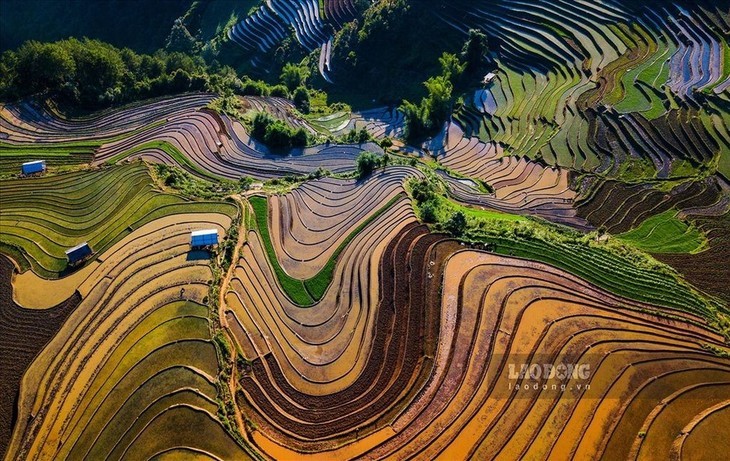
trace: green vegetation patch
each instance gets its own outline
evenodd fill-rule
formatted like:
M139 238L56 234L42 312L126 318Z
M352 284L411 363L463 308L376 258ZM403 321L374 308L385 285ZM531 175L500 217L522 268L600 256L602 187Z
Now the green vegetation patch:
M435 175L428 173L426 179L409 181L407 189L414 199L417 214L422 221L429 223L437 230L444 231L476 245L484 245L491 252L547 263L571 273L615 294L639 301L692 313L711 320L715 317L715 306L711 304L669 267L636 248L619 239L604 239L596 232L584 234L566 227L552 224L533 218L479 210L459 204L445 197L445 187Z
M642 258L635 251L608 243L595 242L595 235L566 237L561 240L545 238L529 228L518 228L492 227L466 233L467 240L489 244L489 249L495 253L523 258L546 263L567 271L599 287L623 297L691 313L709 319L714 318L713 309L703 297L668 268L655 260Z
M649 253L695 253L701 251L707 247L707 239L703 233L694 226L677 218L675 210L669 210L663 213L653 216L644 221L640 226L617 237L621 240Z

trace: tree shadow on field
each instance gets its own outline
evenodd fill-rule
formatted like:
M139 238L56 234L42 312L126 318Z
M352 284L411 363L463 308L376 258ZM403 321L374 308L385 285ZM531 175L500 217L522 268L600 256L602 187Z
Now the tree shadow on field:
M196 261L207 260L211 258L211 253L207 250L192 250L187 253L186 261Z

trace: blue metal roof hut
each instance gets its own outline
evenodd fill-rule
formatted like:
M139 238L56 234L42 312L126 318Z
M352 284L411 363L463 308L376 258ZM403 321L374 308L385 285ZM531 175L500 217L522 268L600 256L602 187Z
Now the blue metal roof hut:
M22 164L22 174L26 175L43 172L46 170L46 164L45 160L39 160L33 161L26 162Z
M88 243L84 242L76 246L65 251L69 264L72 265L76 264L82 261L93 253L91 248Z
M211 246L218 244L218 231L215 229L211 229L207 230L203 230L195 231L191 232L191 247L195 248Z

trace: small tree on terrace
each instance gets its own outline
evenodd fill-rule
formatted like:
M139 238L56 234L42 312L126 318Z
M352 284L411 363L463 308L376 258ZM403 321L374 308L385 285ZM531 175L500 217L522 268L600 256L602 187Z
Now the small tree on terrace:
M385 169L390 162L390 156L386 151L381 158L380 161L382 167L385 171Z
M283 69L280 78L281 82L287 87L289 91L294 91L297 87L303 86L309 76L309 71L304 67L291 63L287 63Z
M423 221L427 223L435 223L437 220L436 208L433 202L427 202L420 207L420 214Z
M448 79L455 87L459 85L462 80L467 64L464 62L455 54L444 52L439 60L442 70L442 75Z
M309 140L309 136L304 128L298 128L291 136L291 142L292 146L297 147L304 147L308 144Z
M358 156L357 161L357 172L358 178L362 179L370 175L374 171L377 166L379 162L378 157L374 154L370 152L363 152Z
M433 199L436 195L434 187L430 181L426 178L413 182L411 188L411 193L414 199L419 205L429 201Z
M424 113L430 129L437 129L449 116L451 108L451 101L453 86L450 80L444 76L440 76L430 78L424 83L429 93L423 104Z
M477 29L471 29L469 32L469 37L462 50L462 56L466 63L466 71L471 73L476 71L484 64L484 60L488 52L488 45L487 36L481 31Z
M267 113L263 112L257 112L253 118L252 123L252 136L260 140L264 140L266 133L266 128L274 121Z
M299 85L293 94L293 102L296 108L304 114L308 114L310 111L310 98L309 93L305 87Z
M461 211L457 211L459 212L454 213L445 224L444 229L450 234L457 237L462 236L466 230L467 224L465 214Z

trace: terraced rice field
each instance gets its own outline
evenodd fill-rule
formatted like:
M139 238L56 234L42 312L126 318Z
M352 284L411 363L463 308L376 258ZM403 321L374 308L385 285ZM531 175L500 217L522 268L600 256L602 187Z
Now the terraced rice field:
M215 226L222 232L232 221L226 214L208 213L204 214L180 214L170 218L161 218L140 227L107 251L103 262L94 268L78 289L84 297L47 347L59 353L38 356L24 376L16 428L9 452L25 459L78 457L139 459L179 453L206 453L214 457L230 459L246 456L243 448L223 429L216 415L218 360L211 338L208 309L204 304L212 274L207 259L190 258L188 241L190 229ZM16 285L15 290L28 289Z
M484 194L474 190L474 187L444 173L453 197L462 202L506 212L528 214L545 218L559 223L587 229L588 223L578 217L572 204L577 195L570 187L568 170L546 167L528 159L506 156L499 145L492 143L485 143L476 138L465 138L458 125L447 128L447 140L439 159L444 166L465 176L483 181L490 185L495 191L491 194Z
M179 197L156 190L146 165L138 163L88 172L77 172L39 178L5 181L0 184L0 243L19 248L36 273L45 277L56 278L68 271L65 250L83 242L88 242L94 251L101 253L135 229L156 218L182 213L194 213L212 209L231 214L235 214L235 207L229 205L187 201ZM28 197L32 197L32 202L28 204Z
M673 266L694 284L710 293L720 296L726 302L730 302L730 288L725 281L725 262L728 257L728 239L730 228L730 216L726 214L718 218L706 217L697 219L697 227L703 231L707 237L708 243L708 250L694 254L658 254L657 258Z
M40 97L0 104L0 424L0 454L8 460L347 459L555 459L716 460L730 449L730 272L727 265L730 234L730 14L725 2L699 1L479 0L406 2L410 15L426 14L429 34L450 30L468 40L470 28L484 32L488 46L477 73L466 75L448 102L452 110L429 135L416 141L406 136L411 120L393 100L354 110L340 104L303 116L287 98L237 94L241 115L216 112L218 93L190 93L138 102L75 118ZM339 57L356 60L358 50L341 50L384 24L370 24L402 3L346 0L269 0L226 9L225 2L199 2L181 21L220 31L202 54L235 52L219 61L254 71L274 85L282 56L295 55L315 74L304 85L340 86ZM249 135L251 114L263 112L326 143L288 151L274 150ZM94 254L77 267L68 265L65 250L87 241ZM192 231L217 231L217 245L191 247ZM29 176L19 174L22 162L45 159L49 170ZM352 130L368 132L369 142L342 145ZM398 24L387 24L397 49ZM221 94L244 87L233 79Z
M615 456L606 446L625 433L630 424L641 424L666 397L701 382L730 384L730 366L726 360L702 353L701 343L718 343L722 339L694 322L699 318L660 320L643 312L646 307L609 294L549 266L462 249L452 241L424 233L422 228L412 226L388 243L381 265L380 293L384 294L375 310L351 298L351 308L366 311L345 318L382 325L372 330L371 350L358 350L356 357L337 365L347 348L330 358L342 342L362 344L359 324L336 326L348 320L337 314L343 303L324 300L306 311L275 310L231 310L227 316L250 364L244 367L239 405L257 415L250 440L271 456L281 458L302 456L315 450L336 458L425 457L463 458L469 456L542 457L557 453ZM525 382L509 379L509 364L523 360L576 361L590 365L590 378L557 382L568 385L568 391L542 390L513 390ZM257 283L251 278L228 296L236 303L261 305L250 297ZM431 329L435 320L440 324L437 343L417 333L411 338L410 328ZM714 402L694 399L692 408L681 402L683 410L700 414ZM439 290L443 282L442 302L434 305L422 296ZM653 448L671 449L673 437ZM382 408L378 419L367 418L375 408ZM404 382L417 389L403 393ZM641 389L646 395L632 395L633 389ZM368 290L373 300L376 288L371 285ZM408 270L399 262L408 257ZM628 450L634 441L620 445ZM380 380L390 383L381 389Z
M0 343L0 391L4 397L0 403L0 439L5 447L10 438L17 416L15 408L17 395L23 373L35 356L59 329L70 312L79 304L81 298L77 293L48 310L38 311L26 309L13 301L11 279L15 265L3 255L0 259L0 282L2 298L0 298L0 323L3 333Z

